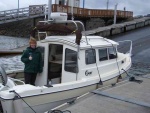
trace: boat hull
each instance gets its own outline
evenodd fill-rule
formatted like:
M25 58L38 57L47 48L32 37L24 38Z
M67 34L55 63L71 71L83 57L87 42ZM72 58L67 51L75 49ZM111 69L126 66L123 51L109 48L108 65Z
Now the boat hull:
M96 83L92 85L82 87L68 90L64 91L59 91L59 92L43 94L34 96L24 97L23 99L38 113L45 113L43 112L48 111L57 106L61 104L76 98L76 97L88 92L92 91L100 87L102 87L116 83L118 79L118 76L117 76L113 78L103 82L103 85L98 85L100 84ZM4 113L16 113L15 109L14 108L14 101L12 100L1 100L2 105ZM23 105L23 109L24 113L33 113L33 111L21 100L19 104ZM123 73L122 76L123 74L125 78L125 76Z
M34 96L23 98L25 101L26 102L38 113L42 113L51 109L57 106L81 95L88 92L93 90L97 88L97 84L92 84L94 85L86 86L81 88L73 89L65 91L58 92L54 93L46 94ZM4 113L16 113L13 104L14 106L13 100L1 100L2 105ZM21 103L18 103L23 105L24 113L33 113L33 112L22 100Z

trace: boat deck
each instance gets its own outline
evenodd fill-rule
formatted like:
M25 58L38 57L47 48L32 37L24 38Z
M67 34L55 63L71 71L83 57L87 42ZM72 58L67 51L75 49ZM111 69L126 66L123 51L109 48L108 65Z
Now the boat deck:
M141 83L125 81L120 83L115 86L111 87L107 87L98 89L76 100L74 104L68 105L70 104L64 104L64 106L58 107L56 108L63 111L68 110L72 112L70 113L150 113L150 74L145 76L136 78L136 79L144 81Z

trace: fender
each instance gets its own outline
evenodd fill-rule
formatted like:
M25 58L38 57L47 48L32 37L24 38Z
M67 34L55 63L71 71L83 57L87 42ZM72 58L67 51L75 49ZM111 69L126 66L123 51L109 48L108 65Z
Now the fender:
M1 65L0 67L0 78L2 85L6 86L8 80L7 75L5 70Z

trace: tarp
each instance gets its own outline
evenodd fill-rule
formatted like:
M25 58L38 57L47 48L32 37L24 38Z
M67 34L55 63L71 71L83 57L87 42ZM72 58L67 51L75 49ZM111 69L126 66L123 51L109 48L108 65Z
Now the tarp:
M76 42L79 46L80 44L80 42L82 35L80 30L75 30L71 28L66 25L58 24L40 24L38 25L31 31L30 35L33 37L35 37L35 32L39 31L42 32L46 32L44 31L51 32L58 34L65 34L66 35L74 33L76 34Z

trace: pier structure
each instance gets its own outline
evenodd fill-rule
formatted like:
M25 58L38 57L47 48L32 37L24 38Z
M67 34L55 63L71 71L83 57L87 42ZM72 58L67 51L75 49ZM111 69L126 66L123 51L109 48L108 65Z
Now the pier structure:
M135 81L128 81L128 80L121 82L114 86L110 86L101 88L83 95L79 97L76 99L72 100L72 102L65 103L51 110L57 110L55 109L62 111L69 111L72 113L150 113L150 89L149 85L150 81L150 74L148 75L137 77L136 76Z
M82 19L84 20L90 18L102 18L113 19L114 15L114 10L94 9L90 9L77 7L78 5L76 1L75 5L76 3L75 8L74 6L72 10L72 6L59 4L52 4L52 12L63 12L68 14L68 15L70 19L73 13L74 19L78 19L78 20ZM47 5L43 4L45 5L32 5L28 7L16 9L1 11L0 12L0 24L2 24L17 21L33 18L43 17L44 19L45 13L47 16ZM117 10L117 19L128 19L133 17L133 12L131 11L125 11Z

